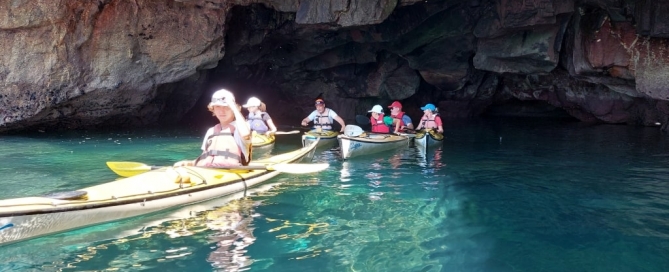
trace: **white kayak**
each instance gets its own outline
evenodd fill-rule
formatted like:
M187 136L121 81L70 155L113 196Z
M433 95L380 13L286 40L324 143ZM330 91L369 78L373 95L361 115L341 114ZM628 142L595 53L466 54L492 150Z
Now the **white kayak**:
M372 154L408 146L409 144L409 137L403 135L385 134L380 134L364 133L357 136L343 134L337 137L340 146L342 159L346 159L358 156Z

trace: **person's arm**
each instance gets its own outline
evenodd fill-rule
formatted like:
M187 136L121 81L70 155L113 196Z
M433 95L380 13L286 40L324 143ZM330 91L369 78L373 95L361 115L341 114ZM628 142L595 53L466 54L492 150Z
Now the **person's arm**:
M337 116L333 118L335 119L333 120L336 120L341 126L340 132L344 132L345 127L345 123L343 119L341 117Z
M268 127L271 129L265 134L268 135L276 133L277 129L271 118L267 120Z
M394 133L397 134L400 132L400 129L402 121L397 119L393 119L395 120L395 126Z
M424 114L419 121L418 126L417 125L416 130L420 130L422 127L423 122L422 121L425 116Z
M345 127L345 123L343 119L340 117L339 117L337 113L331 109L329 109L329 111L328 115L340 124L341 126L340 132L344 132Z
M438 132L443 134L444 130L443 132L443 127L441 118L438 115L435 119L436 124L437 122L438 128Z
M244 117L239 109L236 105L231 105L230 108L232 110L235 117L236 122L240 137L243 139L250 139L250 135L251 133L250 128Z
M402 120L404 123L406 128L409 129L413 130L414 128L412 121L410 117L406 115L403 115Z
M301 125L303 126L307 126L309 122L313 120L314 119L316 115L316 111L314 111L311 113L306 117L302 120Z

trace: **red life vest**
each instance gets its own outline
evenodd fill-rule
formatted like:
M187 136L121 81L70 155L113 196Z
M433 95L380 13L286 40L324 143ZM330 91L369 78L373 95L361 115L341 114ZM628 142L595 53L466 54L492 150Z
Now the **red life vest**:
M394 119L400 120L401 124L400 129L404 129L405 128L407 124L404 122L403 117L405 113L403 112L399 112L398 114L394 115L391 114L391 117Z
M374 116L370 117L371 127L372 125L371 131L375 133L389 133L390 131L389 127L385 124L383 119L384 115L383 114L379 114L379 118L375 120Z
M197 166L210 167L227 167L243 165L247 165L250 160L250 155L248 155L248 160L244 154L249 154L250 152L243 152L234 135L235 127L231 126L223 130L220 124L217 124L214 128L213 134L207 138L204 151L196 160L195 165Z

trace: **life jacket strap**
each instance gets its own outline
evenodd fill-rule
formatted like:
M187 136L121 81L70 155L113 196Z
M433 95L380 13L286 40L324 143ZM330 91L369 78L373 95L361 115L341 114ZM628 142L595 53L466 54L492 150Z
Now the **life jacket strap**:
M204 152L198 157L196 161L199 161L206 158L210 156L223 156L226 158L233 158L238 160L241 161L241 157L236 154L227 150L210 150L205 152Z

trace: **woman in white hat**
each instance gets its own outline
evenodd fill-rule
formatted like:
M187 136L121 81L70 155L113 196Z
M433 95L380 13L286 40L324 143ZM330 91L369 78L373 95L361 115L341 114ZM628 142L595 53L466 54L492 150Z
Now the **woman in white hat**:
M264 105L259 99L255 97L251 97L243 107L249 111L248 119L248 124L251 130L259 134L264 134L267 136L269 136L277 131L277 129L269 115L262 106Z
M219 121L214 127L210 128L205 135L203 143L201 148L203 152L198 158L193 161L188 160L177 162L174 166L186 166L221 167L232 167L242 165L248 165L251 159L251 151L250 130L242 115L236 102L233 94L225 89L221 89L212 95L212 99L208 106L208 108Z

